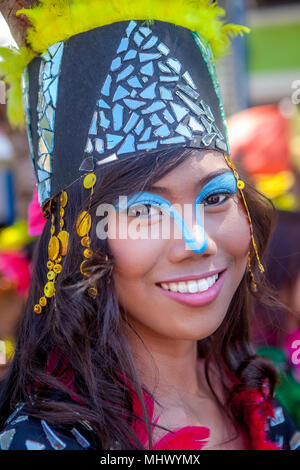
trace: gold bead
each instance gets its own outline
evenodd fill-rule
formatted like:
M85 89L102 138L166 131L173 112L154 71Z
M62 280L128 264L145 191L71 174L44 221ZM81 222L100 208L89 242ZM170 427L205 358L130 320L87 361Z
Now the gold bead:
M44 307L45 305L46 307L47 301L46 297L41 297L39 300L39 302L40 306Z
M83 239L82 237L81 244L81 245L85 247L89 247L91 242L90 238L88 237L84 237Z
M53 271L49 271L47 274L48 281L49 280L54 280L55 278L55 272Z
M265 270L262 264L261 265L260 261L258 265L261 272L265 272Z
M51 281L47 283L44 288L44 293L47 298L50 298L54 296L55 292L55 287L53 282Z
M88 249L85 249L83 255L84 253L84 257L87 258L91 258L93 253L92 250Z
M59 255L59 251L60 247L58 238L56 236L52 236L50 239L48 246L48 254L51 261L54 261Z
M47 263L47 267L49 270L53 270L52 269L54 265L55 264L51 261L48 261Z
M42 308L41 305L37 304L34 306L34 311L36 314L40 314L42 312Z
M56 263L61 263L62 259L62 257L60 256L56 259L55 263L58 264Z
M64 225L64 221L62 218L60 221L60 230L62 230L62 228L63 228L65 224Z
M93 298L95 298L98 294L98 290L96 288L92 287L88 289L88 295Z
M53 269L56 274L61 273L62 269L62 266L59 264L55 264Z
M51 226L50 230L50 234L53 235L54 235L55 231L55 226Z
M65 207L68 201L68 196L66 192L67 191L62 191L61 195L60 196L60 203L61 207Z
M85 260L81 263L80 268L80 270L82 274L88 277L90 275L86 273L83 268L84 268L84 266L87 262L87 260Z
M86 236L89 231L91 227L91 218L90 214L86 211L84 211L80 213L77 219L76 226L77 234L81 237L82 237Z
M60 217L64 217L65 213L64 209L62 207L60 210Z
M91 174L86 175L83 182L83 186L87 189L88 189L92 188L95 184L97 179L95 174L93 173L89 173Z
M245 183L241 180L240 179L237 183L237 187L240 189L243 189L245 187Z
M64 256L67 254L69 239L69 234L68 232L64 230L65 231L60 231L57 237L59 239L60 245L60 253L63 257Z

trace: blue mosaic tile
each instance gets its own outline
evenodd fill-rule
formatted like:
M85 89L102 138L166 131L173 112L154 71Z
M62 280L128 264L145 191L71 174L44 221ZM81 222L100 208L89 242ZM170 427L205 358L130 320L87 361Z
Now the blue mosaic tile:
M204 126L198 120L192 116L191 116L189 121L189 125L192 130L196 132L204 132L205 130Z
M139 30L145 37L147 37L152 33L151 29L150 29L147 27L140 27Z
M98 112L96 111L95 110L91 126L89 130L89 134L96 135L97 135L97 126Z
M126 133L130 132L135 126L140 118L140 117L137 113L133 112L130 117L128 121L123 130L124 130L125 134Z
M101 110L99 114L99 125L103 127L104 129L108 129L108 128L110 124L110 120L106 118L104 111Z
M129 44L129 39L127 38L122 38L119 46L117 50L117 54L121 53L125 51L127 51Z
M124 107L119 103L117 103L113 108L112 112L113 116L114 129L115 131L119 131L123 125L123 123Z
M186 143L186 140L184 136L177 136L179 137L174 137L166 139L160 141L161 144L165 144L167 145L171 144Z
M142 143L137 144L138 151L139 150L147 150L156 149L157 147L158 141L151 141L153 142L149 142L141 144Z
M152 60L155 60L161 57L161 54L155 53L139 53L139 58L140 62L144 62Z
M177 86L180 90L184 92L188 95L193 99L197 100L199 97L199 93L194 90L189 86L178 83Z
M176 103L172 102L171 101L170 105L178 122L182 120L189 112L190 111L186 108Z
M124 103L132 110L135 110L146 104L144 101L142 101L131 99L124 99Z
M147 87L140 93L140 97L146 99L155 99L156 95L156 88L157 82L155 82L153 83Z
M160 71L164 73L171 74L172 72L163 62L159 61L158 63L158 67Z
M212 134L208 134L202 137L202 141L205 146L207 146L211 145L211 144L213 140L216 135L215 133L210 133Z
M153 76L154 72L154 66L152 61L150 62L142 67L141 66L140 72L145 75L149 76Z
M143 114L152 113L158 111L162 109L166 106L164 102L160 101L155 101L147 108L143 110L142 111Z
M165 82L175 82L179 80L179 76L174 76L162 75L159 77L160 81Z
M121 72L119 74L116 81L118 82L126 78L131 74L134 69L133 65L129 65Z
M151 133L151 127L147 127L147 128L144 132L142 136L139 140L139 142L144 142L148 140L149 140Z
M97 103L98 107L106 109L110 109L110 107L103 99L99 99Z
M135 129L135 133L139 136L144 129L144 119L142 118L137 125Z
M175 130L178 133L190 139L193 137L191 130L186 126L182 125L184 124L179 123Z
M159 86L160 94L161 99L166 100L173 100L173 96L171 91L168 89L162 86L160 88Z
M189 72L187 70L182 76L188 85L195 90L197 90L197 88Z
M107 148L110 149L114 148L115 147L123 140L124 136L120 135L107 134L106 139L107 137Z
M164 43L160 43L157 48L162 54L166 56L170 53L170 50Z
M104 143L103 139L96 138L95 141L95 150L99 153L103 153L104 151Z
M154 135L160 137L168 137L170 135L170 131L167 125L165 124L163 124L163 125L154 130Z
M136 88L142 88L143 86L140 82L138 78L135 76L131 77L131 78L127 80L127 82L131 87Z
M171 124L175 122L175 120L169 111L166 109L165 111L164 109L163 115L166 120Z
M199 116L204 114L204 111L199 106L186 96L180 91L175 91L176 95L178 95L181 99L195 114Z
M137 46L140 46L144 39L144 37L138 32L137 31L134 35L134 40Z
M150 49L157 43L158 39L158 37L156 36L152 36L144 45L142 48L144 50Z
M119 85L113 97L113 102L114 102L118 100L122 99L126 97L130 94L128 90L123 87L124 86Z
M182 65L178 59L170 58L168 58L166 62L169 67L175 71L175 73L179 74L181 70L182 66Z
M150 121L153 126L159 126L163 124L163 123L160 119L158 115L155 112L154 114L150 116Z
M137 24L135 21L130 21L130 22L127 28L126 29L126 33L127 37L129 37L135 28Z
M123 61L126 61L131 60L135 58L137 54L137 51L132 49L130 50L126 53L126 54L123 59Z
M119 149L117 153L120 155L120 154L129 153L135 152L135 139L133 134L128 134L128 135L125 140L125 141L121 147Z
M109 96L110 92L110 88L112 79L110 75L108 75L106 79L102 89L101 92L103 95L108 96Z

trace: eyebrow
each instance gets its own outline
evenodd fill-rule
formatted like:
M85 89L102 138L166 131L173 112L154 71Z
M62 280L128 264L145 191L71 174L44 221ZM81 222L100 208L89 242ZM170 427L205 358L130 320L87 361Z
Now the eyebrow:
M210 173L196 182L195 187L199 187L199 185L201 189L208 183L213 179L218 176L226 173L230 173L232 171L223 168L211 173ZM149 191L153 191L161 193L168 194L172 195L172 191L168 188L160 186L150 186L147 190Z

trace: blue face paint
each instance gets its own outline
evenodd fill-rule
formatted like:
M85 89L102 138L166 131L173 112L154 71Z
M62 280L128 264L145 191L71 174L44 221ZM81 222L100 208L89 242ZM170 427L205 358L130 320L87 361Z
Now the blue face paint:
M195 203L195 215L198 228L198 232L202 237L202 243L201 243L195 239L180 213L172 205L170 201L156 194L148 192L138 192L129 199L126 204L120 205L118 204L115 206L117 211L126 211L134 204L150 204L159 208L173 218L180 229L187 244L192 250L198 254L200 254L207 249L208 243L200 216L198 207L206 198L215 194L234 194L237 189L237 182L232 172L229 171L216 177L204 186L197 196Z

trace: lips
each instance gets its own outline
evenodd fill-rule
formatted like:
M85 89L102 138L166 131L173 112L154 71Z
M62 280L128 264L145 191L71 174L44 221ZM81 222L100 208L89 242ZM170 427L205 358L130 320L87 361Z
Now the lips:
M198 280L210 277L214 275L223 273L226 269L218 269L220 270L216 270L201 274L202 275L188 275L180 277L164 280L163 280L156 284L158 285L159 284L166 283L179 282L183 281L186 282L190 280Z
M206 291L197 293L185 293L175 292L168 290L163 289L158 283L157 286L162 294L167 296L173 300L185 305L197 307L206 305L211 303L217 298L220 293L225 281L227 270L220 271L213 271L204 275L198 276L192 276L179 278L166 281L166 283L171 282L177 282L190 280L197 279L202 279L205 277L209 277L215 274L219 274L217 281L210 287Z

